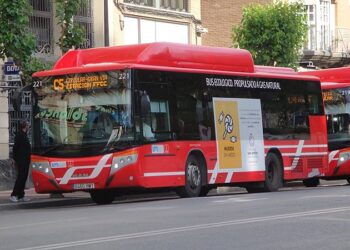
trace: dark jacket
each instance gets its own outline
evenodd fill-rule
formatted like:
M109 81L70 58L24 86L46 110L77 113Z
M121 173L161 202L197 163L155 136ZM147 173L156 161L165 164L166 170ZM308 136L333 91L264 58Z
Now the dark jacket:
M13 150L13 158L17 163L22 164L28 164L30 163L31 147L27 134L22 131L20 131L16 134Z

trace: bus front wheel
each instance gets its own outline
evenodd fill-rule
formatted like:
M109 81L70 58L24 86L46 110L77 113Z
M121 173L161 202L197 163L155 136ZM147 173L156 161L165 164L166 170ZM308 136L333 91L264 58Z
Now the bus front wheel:
M111 190L92 190L94 191L90 191L90 196L91 198L96 204L101 205L110 204L114 201L115 197L115 193Z
M197 197L201 195L202 185L202 169L200 165L200 162L195 155L190 155L187 160L186 162L185 175L185 186L178 188L176 191L179 196L184 198L193 197Z

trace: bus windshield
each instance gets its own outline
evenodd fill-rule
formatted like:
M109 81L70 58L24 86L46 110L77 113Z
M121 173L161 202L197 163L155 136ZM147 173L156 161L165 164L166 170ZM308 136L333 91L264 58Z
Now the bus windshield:
M323 91L323 98L325 105L325 110L327 117L328 138L329 144L329 149L332 150L340 149L350 147L350 128L349 130L350 122L350 88L341 88L339 89L332 89Z
M39 155L63 157L67 157L95 155L107 152L111 150L123 149L134 142L134 131L132 119L131 92L130 81L127 73L119 71L94 73L74 75L69 75L36 79L37 86L34 86L34 94L36 101L34 107L34 116L33 129L34 145L33 152Z

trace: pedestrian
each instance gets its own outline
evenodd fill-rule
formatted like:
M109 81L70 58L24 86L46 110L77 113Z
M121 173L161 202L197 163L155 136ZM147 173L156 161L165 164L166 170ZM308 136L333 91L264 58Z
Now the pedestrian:
M17 176L13 190L10 199L12 202L27 201L30 199L25 198L25 192L24 192L26 181L28 177L29 167L30 163L31 147L29 140L27 136L27 132L29 131L29 123L25 121L21 121L19 125L19 130L16 135L13 150L13 157L17 170Z

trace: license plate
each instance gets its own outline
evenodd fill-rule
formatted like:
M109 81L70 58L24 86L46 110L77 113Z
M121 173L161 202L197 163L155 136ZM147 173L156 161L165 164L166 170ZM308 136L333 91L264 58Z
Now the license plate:
M86 183L82 184L73 184L73 189L77 189L75 190L82 189L91 189L95 188L95 187L94 183Z

